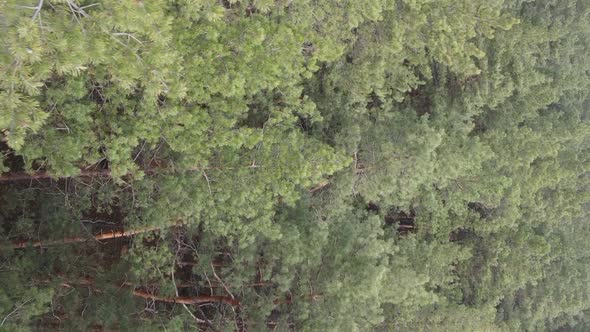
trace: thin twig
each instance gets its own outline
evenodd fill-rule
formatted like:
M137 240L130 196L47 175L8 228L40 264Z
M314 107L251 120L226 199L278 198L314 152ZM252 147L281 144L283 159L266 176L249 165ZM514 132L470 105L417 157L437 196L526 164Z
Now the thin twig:
M209 179L205 171L203 171L203 174L207 182L208 188L210 195L212 194L210 183Z
M139 62L143 63L143 61L141 57L132 49L127 45L114 36L112 35L110 36L118 43L135 55L135 56L139 61ZM165 137L161 137L165 140L166 141Z
M131 34L129 33L120 32L118 33L113 33L114 36L127 36L129 40L129 38L130 38L134 40L138 43L142 45L145 45L141 41Z
M76 13L83 17L88 17L88 15L84 10L85 7L79 7L75 2L71 0L67 0L67 3L73 13Z
M85 6L79 7L81 10L95 6L100 5L100 3L92 3L94 4L90 4Z
M85 32L84 28L83 28L82 24L79 19L77 13L77 11L74 6L75 4L68 0L67 2L68 6L69 7L71 11L73 16L82 29L83 32Z

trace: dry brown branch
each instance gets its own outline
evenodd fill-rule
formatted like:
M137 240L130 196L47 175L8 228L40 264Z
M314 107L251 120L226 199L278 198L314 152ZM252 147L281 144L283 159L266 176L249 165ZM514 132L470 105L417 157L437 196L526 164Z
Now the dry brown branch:
M413 225L399 225L398 228L413 229L416 227Z
M309 192L312 194L330 185L330 183L326 181L324 182L322 182L310 189Z

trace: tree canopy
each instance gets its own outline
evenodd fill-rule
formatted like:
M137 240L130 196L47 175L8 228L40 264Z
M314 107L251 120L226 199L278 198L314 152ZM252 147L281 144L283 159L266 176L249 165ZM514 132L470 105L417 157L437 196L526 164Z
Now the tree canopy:
M0 3L0 328L12 331L46 330L371 331L586 331L590 324L590 63L590 2L582 0L374 0L370 1L260 0L5 0Z

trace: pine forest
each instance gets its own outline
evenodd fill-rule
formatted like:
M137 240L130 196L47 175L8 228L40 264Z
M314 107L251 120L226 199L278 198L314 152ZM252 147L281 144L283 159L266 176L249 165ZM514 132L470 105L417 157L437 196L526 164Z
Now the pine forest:
M590 0L0 0L0 331L402 331L581 331L590 331Z

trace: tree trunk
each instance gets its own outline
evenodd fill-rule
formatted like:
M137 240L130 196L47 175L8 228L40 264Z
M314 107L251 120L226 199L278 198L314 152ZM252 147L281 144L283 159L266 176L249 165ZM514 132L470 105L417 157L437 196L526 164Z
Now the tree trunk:
M53 178L53 176L46 172L42 172L33 174L29 174L24 172L18 172L0 175L0 183L5 182L22 181L31 180L35 180ZM110 170L81 170L80 174L76 177L110 177Z
M59 245L64 244L85 242L92 239L96 241L106 240L116 238L127 237L142 233L159 230L159 227L147 227L134 230L124 231L114 231L100 234L96 235L92 238L82 237L75 237L56 240L34 241L33 242L27 241L18 241L14 242L10 245L8 247L15 249L25 248L30 247L42 247L54 245Z
M191 297L164 297L155 295L139 290L133 290L133 295L147 299L155 301L165 302L170 303L187 304L187 305L216 302L223 303L233 306L240 306L240 302L230 297L223 296L207 295L202 295Z

